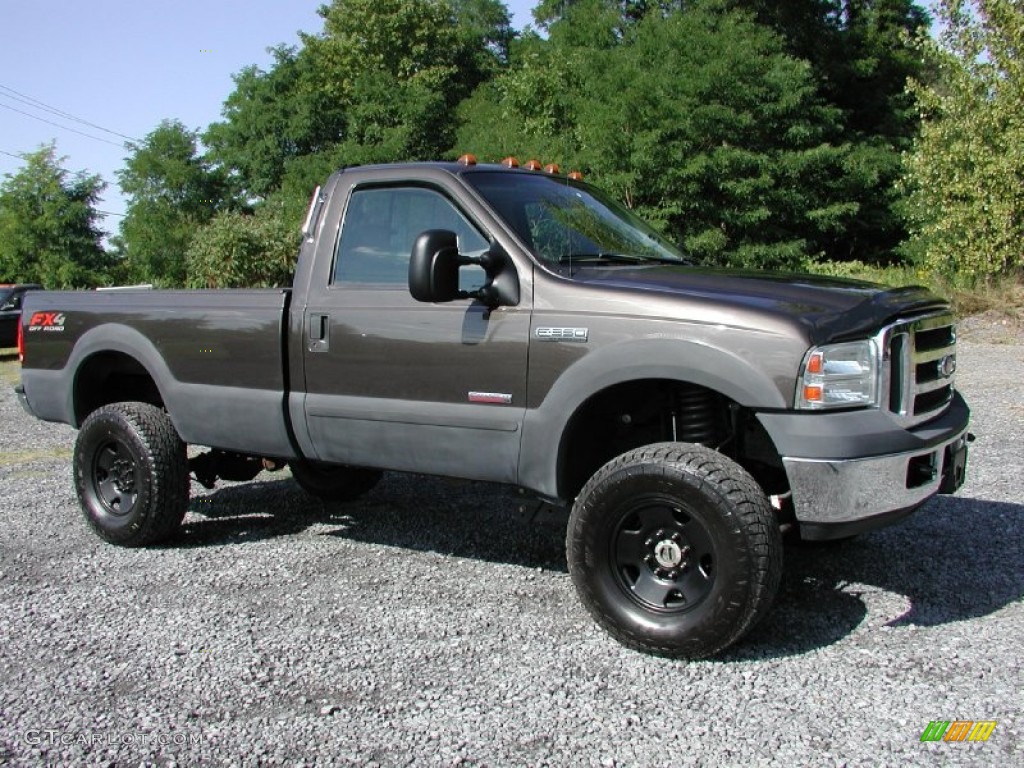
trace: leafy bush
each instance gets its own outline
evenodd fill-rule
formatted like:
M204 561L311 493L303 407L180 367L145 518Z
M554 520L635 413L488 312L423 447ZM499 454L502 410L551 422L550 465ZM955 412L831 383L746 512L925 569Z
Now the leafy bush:
M257 288L290 286L301 237L297 221L287 214L287 206L281 203L265 204L253 215L231 212L221 213L197 232L186 256L187 284L189 288Z
M921 48L935 60L940 76L935 84L912 83L911 89L918 99L923 119L920 137L909 159L905 185L910 193L908 208L914 235L906 250L918 262L952 280L988 283L1001 276L1011 276L1024 268L1024 195L1020 194L1024 170L1024 68L1019 53L1024 46L1024 8L1014 0L943 0L937 7L944 31L940 40L922 39Z

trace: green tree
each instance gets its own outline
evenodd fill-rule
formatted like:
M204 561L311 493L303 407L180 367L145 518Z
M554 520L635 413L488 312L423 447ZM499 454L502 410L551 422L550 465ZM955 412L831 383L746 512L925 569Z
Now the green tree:
M495 74L496 68L508 62L510 46L516 37L507 6L499 0L451 0L454 12L459 45L468 51L477 61L467 70L485 78ZM479 83L467 82L470 87Z
M121 225L120 235L130 279L171 287L182 286L185 280L185 253L198 227L212 219L218 211L233 206L223 175L199 155L197 146L198 136L177 121L164 121L138 145L132 145L132 153L125 161L125 168L118 172L120 186L127 200L127 214Z
M822 96L830 103L842 109L846 117L845 126L847 133L864 136L881 136L897 142L907 141L915 135L917 124L912 102L905 90L907 78L921 76L923 62L913 43L914 36L928 31L930 19L925 9L911 0L732 0L733 6L754 12L760 22L766 24L784 38L787 52L811 63Z
M458 103L495 72L505 54L511 33L505 6L489 0L336 0L320 9L325 25L321 35L303 35L303 53L316 62L311 78L304 86L326 96L345 110L347 130L335 156L339 164L380 161L433 159L448 150L454 141L454 122L450 117Z
M810 63L820 98L842 112L842 122L830 141L848 146L844 178L851 199L856 201L857 211L836 234L828 256L837 259L858 259L880 264L892 260L906 234L906 223L901 213L901 198L895 186L902 172L901 153L908 149L917 131L919 119L906 87L909 78L922 77L924 61L912 41L915 36L927 32L930 23L926 10L910 0L731 0L736 7L752 10L760 21L775 30L785 42L787 52Z
M1024 8L1012 0L941 0L937 9L943 32L938 40L922 37L919 44L935 62L940 76L934 83L914 82L910 89L918 101L923 119L921 133L908 160L906 179L914 234L907 249L931 268L953 279L988 281L996 276L1012 274L1024 267L1024 62Z
M221 213L198 232L187 253L188 288L265 288L291 285L295 262L301 239L298 222L294 220L288 206L282 200L271 200L264 204L252 215L233 210Z
M470 151L495 162L507 155L515 155L523 159L556 159L564 164L575 164L580 143L579 108L585 98L586 76L584 61L591 53L590 49L559 46L530 32L512 47L512 65L499 76L485 83L459 106L459 132L456 146L459 152Z
M513 67L464 106L460 146L492 159L510 151L580 169L685 244L687 251L709 263L798 268L811 256L833 253L839 236L859 211L854 149L829 142L841 125L841 113L821 101L809 66L785 53L782 40L748 14L711 0L688 3L684 11L650 13L624 21L617 4L599 0L577 0L549 28L549 40L525 39L513 58Z
M102 234L97 225L98 214L94 206L105 186L98 175L72 174L60 166L66 158L57 158L54 142L24 156L26 165L15 174L6 174L0 186L0 279L7 281L40 283L51 289L62 289L92 287L105 281L112 262L101 245Z
M282 45L271 50L275 61L269 70L264 71L252 65L234 76L235 87L223 105L224 121L212 123L202 137L209 150L206 159L229 172L232 185L237 195L252 199L262 198L281 186L290 161L296 158L331 151L346 133L346 122L343 104L312 84L312 79L317 63L311 53Z
M438 87L449 84L458 70L459 49L451 44L450 27L453 20L453 9L448 3L434 0L334 0L328 5L322 6L319 11L324 20L324 31L318 35L302 35L305 49L318 64L316 84L337 103L350 104L359 78L365 74L389 74L399 81L417 80L431 86Z
M224 120L210 126L202 138L210 150L207 157L226 172L238 196L255 203L282 190L290 196L289 206L304 205L313 186L339 166L359 163L436 158L448 150L454 139L454 110L458 102L502 67L514 36L505 4L494 0L335 0L319 9L325 25L319 35L304 34L300 48L280 46L272 50L274 62L267 72L251 66L235 76L235 88L224 104Z
M602 0L601 5L617 15L624 25L641 20L650 10L665 14L675 11L683 10L686 4L685 0ZM539 0L533 11L533 18L542 27L548 29L576 10L578 6L592 6L588 0Z

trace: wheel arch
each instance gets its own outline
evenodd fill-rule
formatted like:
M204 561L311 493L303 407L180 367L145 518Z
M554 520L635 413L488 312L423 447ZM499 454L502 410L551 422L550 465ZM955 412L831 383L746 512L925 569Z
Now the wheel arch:
M595 403L626 389L645 391L652 387L666 386L693 387L719 398L724 406L731 404L744 409L784 409L786 402L777 384L744 359L730 352L704 344L679 340L652 340L648 339L615 345L586 355L563 373L538 407L527 410L520 461L520 485L552 498L571 501L580 482L567 467L571 466L570 452L579 426Z
M75 375L73 409L76 425L80 425L92 412L105 405L131 401L143 402L159 407L164 407L163 398L150 372L134 357L123 352L111 351L93 353L81 363Z
M735 402L712 390L690 382L671 379L646 378L620 382L593 393L571 414L559 439L557 458L558 498L572 499L597 469L617 455L646 444L670 439L675 428L671 415L680 395L693 396L703 401L708 410L703 423L709 433L725 426L729 407ZM687 442L703 442L688 435Z
M165 407L164 391L171 375L155 346L141 333L127 326L116 324L106 324L91 329L78 340L68 366L74 372L69 392L69 411L72 426L79 428L91 412L111 403L133 401L144 402L161 408Z

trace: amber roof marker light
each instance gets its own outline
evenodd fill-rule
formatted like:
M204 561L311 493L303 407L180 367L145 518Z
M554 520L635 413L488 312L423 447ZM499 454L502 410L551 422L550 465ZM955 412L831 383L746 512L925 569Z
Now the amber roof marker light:
M543 164L537 159L531 159L521 164L516 156L510 155L503 158L499 164L508 169L521 169L532 171L542 171L549 175L563 175L560 166L556 163ZM466 153L458 158L458 163L465 166L473 166L478 164L477 157L471 153ZM583 181L584 177L582 173L574 170L565 175L569 180L578 181Z

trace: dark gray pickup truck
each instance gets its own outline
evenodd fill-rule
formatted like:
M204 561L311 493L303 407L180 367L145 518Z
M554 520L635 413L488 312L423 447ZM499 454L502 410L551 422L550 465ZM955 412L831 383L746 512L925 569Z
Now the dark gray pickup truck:
M288 464L301 487L322 497L347 501L371 489L385 469L505 483L572 509L567 534L568 570L584 604L602 626L627 646L690 659L716 653L739 639L768 610L779 582L785 529L811 540L845 537L890 522L939 493L953 493L965 479L969 410L954 386L957 335L948 304L921 288L887 289L859 282L698 268L635 216L580 180L534 170L478 165L468 157L460 162L350 168L333 175L311 202L292 288L279 290L51 292L29 293L22 321L22 401L34 416L79 427L73 462L75 486L88 522L108 542L142 546L171 536L187 511L191 475L209 487L218 477L239 480ZM186 443L213 448L189 461Z

